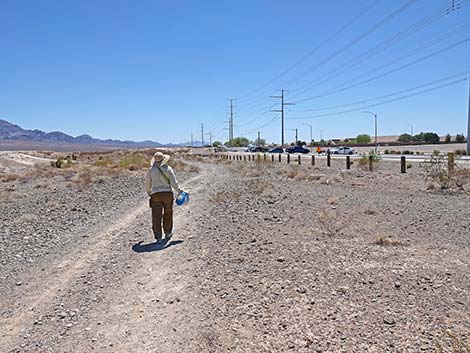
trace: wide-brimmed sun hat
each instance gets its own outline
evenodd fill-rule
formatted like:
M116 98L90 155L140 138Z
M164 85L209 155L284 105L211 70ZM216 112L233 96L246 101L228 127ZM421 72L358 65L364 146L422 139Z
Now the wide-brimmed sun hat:
M156 152L153 156L150 163L151 166L155 164L156 163L159 165L163 165L167 163L170 158L170 156L162 153L163 152Z

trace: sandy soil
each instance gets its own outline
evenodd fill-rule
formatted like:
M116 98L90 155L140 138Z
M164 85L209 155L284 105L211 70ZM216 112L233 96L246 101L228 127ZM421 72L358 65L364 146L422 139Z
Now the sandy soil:
M61 182L45 188L34 188L28 183L14 186L14 195L2 204L0 270L1 352L435 352L440 344L449 353L452 340L445 331L450 331L462 342L470 340L470 197L467 189L446 192L427 190L422 171L415 166L402 176L395 165L381 164L373 174L362 170L355 164L351 171L342 170L342 164L333 164L333 168L241 162L222 163L194 157L193 163L201 166L201 173L179 173L183 186L191 192L191 204L176 209L176 230L172 241L159 247L151 243L150 216L146 196L142 189L143 174L119 177L78 189ZM1 188L12 188L12 182L4 182Z

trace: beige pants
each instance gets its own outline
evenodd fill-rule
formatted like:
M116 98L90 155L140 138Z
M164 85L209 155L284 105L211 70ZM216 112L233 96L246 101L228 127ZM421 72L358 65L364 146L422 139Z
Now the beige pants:
M155 237L158 238L162 236L162 219L163 221L163 229L165 234L169 234L172 232L173 224L173 192L158 192L151 195L150 204L152 211L152 226L153 232Z

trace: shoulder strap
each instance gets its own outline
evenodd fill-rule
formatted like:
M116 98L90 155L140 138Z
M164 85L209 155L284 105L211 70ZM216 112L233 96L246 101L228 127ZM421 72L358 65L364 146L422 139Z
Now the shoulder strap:
M157 164L156 166L160 173L169 184L171 184L170 179L162 170Z

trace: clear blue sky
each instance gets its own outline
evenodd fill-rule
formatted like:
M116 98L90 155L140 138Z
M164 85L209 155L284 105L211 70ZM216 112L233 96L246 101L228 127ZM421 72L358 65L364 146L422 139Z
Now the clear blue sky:
M452 0L417 0L397 15L363 37L359 37L403 5L409 0L343 0L329 1L295 0L290 2L271 0L208 1L102 0L98 1L42 0L0 0L0 78L0 117L31 129L60 130L73 135L88 133L96 137L141 140L150 139L162 142L180 142L189 140L191 132L199 139L201 122L219 138L228 135L224 128L227 97L236 98L235 134L255 138L258 128L268 141L280 141L280 122L275 121L262 127L277 115L269 112L254 120L276 101L268 96L281 88L291 90L286 99L294 102L373 76L367 72L374 70L376 75L418 59L470 37L470 26L457 32L453 30L470 22L470 0L454 0L461 8L446 14L444 7L452 5ZM376 80L332 95L298 103L287 111L286 118L316 116L346 109L306 112L302 110L335 106L382 96L413 87L470 69L470 43L467 42ZM414 131L435 131L439 133L465 133L469 83L463 81L432 92L369 109L379 114L380 135L399 134L414 126ZM322 129L324 137L344 137L373 132L373 118L358 111L336 116L299 120L286 120L286 140L293 140L293 128L299 128L300 139L309 139L309 129L304 123L313 124L314 139L318 139ZM263 86L361 13L361 17L278 80ZM374 48L402 31L405 35L373 56ZM454 34L428 47L412 52L415 48L449 32ZM420 28L419 24L435 13L434 21ZM303 91L298 89L308 82L318 83ZM360 62L353 60L369 51ZM337 74L325 81L332 72Z

